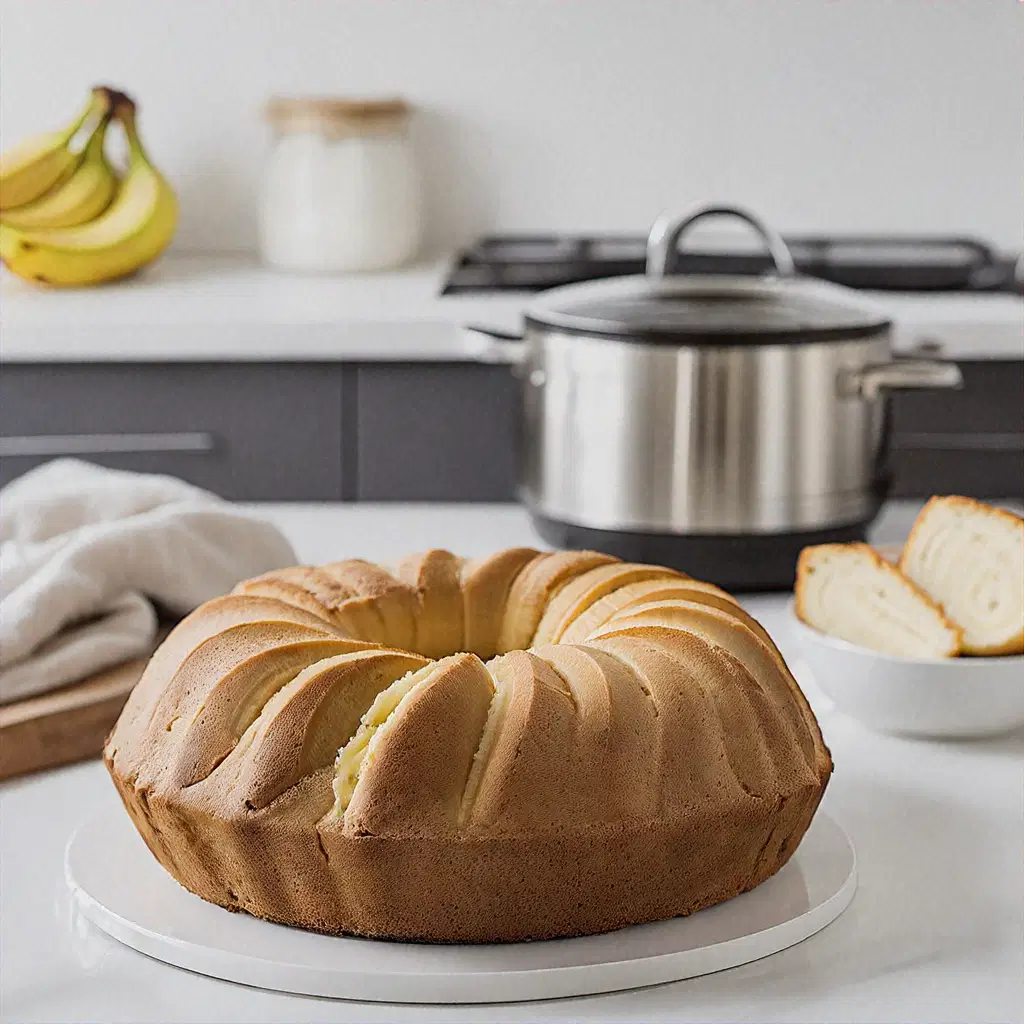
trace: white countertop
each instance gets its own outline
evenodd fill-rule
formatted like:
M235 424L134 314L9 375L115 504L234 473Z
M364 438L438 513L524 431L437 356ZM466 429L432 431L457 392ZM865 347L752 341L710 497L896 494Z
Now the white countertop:
M451 257L393 272L324 277L291 275L270 271L245 256L169 255L133 279L94 289L41 290L4 271L0 277L2 294L0 360L8 362L241 360L440 361L474 360L481 357L481 343L460 329L474 323L510 330L518 329L529 295L522 293L440 296ZM950 358L1024 358L1024 300L1014 295L931 295L892 293L863 293L888 309L896 321L895 348L904 352L922 340L939 340Z
M825 799L828 810L850 834L859 858L860 887L852 905L835 923L802 944L755 963L703 978L608 996L503 1006L431 1007L335 1002L250 989L183 972L136 954L72 916L63 881L63 850L75 823L117 800L98 761L0 784L0 1014L4 1021L548 1021L730 1021L905 1022L1022 1021L1024 1009L1024 733L984 742L938 743L879 736L834 712L795 662L834 755L836 770ZM509 545L536 543L523 511L515 506L362 505L261 507L286 530L303 560L318 561L354 555L378 559L434 545L473 555ZM787 652L789 645L781 595L745 601ZM879 541L901 540L913 515L913 506L889 507L875 531Z

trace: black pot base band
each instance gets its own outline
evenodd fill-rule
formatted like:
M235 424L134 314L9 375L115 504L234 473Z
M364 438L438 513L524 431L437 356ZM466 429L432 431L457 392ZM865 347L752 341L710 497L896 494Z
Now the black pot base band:
M531 511L532 524L543 539L556 548L597 550L630 561L664 565L732 591L747 592L789 590L794 584L797 559L803 547L825 543L864 542L870 520L820 530L763 534L727 535L688 535L594 529L554 520Z

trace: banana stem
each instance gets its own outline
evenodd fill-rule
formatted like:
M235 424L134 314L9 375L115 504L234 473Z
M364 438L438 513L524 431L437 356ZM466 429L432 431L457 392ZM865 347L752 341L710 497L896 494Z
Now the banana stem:
M103 97L97 96L97 91L93 90L87 104L76 119L66 127L62 135L65 144L70 142L89 119L98 114L101 116L110 110L108 101Z
M92 91L93 95L103 103L103 109L108 112L112 111L118 106L122 104L127 104L134 108L135 104L131 97L123 91L110 86L95 86Z
M87 157L94 158L103 149L105 142L105 138L112 116L112 112L108 111L101 116L101 118L86 141L84 151Z
M136 104L124 94L120 95L113 109L113 115L121 124L127 140L130 154L132 160L146 160L146 154L137 130L136 121Z
M97 132L101 131L101 141L116 101L121 97L128 99L124 94L105 86L98 86L91 89L89 101L77 119L66 128L63 134L65 144L70 143L86 123L95 117L99 119L90 132L89 137L82 148L87 148L91 143Z

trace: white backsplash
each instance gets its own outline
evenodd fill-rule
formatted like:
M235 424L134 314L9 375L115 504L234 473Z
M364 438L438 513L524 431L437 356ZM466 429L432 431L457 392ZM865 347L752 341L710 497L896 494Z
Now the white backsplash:
M1 122L3 143L68 120L90 84L109 81L137 95L148 148L178 187L184 204L178 248L245 249L255 246L257 187L269 140L260 112L268 93L402 94L421 108L417 133L428 180L429 239L436 249L494 229L639 230L663 208L710 197L745 201L784 229L979 233L1007 246L1021 245L1024 102L1019 81L1023 21L1019 5L1008 0L449 0L95 0L2 0Z

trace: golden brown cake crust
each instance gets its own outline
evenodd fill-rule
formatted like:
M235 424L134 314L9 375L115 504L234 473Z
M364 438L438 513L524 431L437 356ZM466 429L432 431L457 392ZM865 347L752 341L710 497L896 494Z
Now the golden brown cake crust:
M125 806L154 856L184 886L209 901L267 919L326 932L434 942L510 941L587 934L693 912L750 889L777 871L795 851L821 799L833 765L811 710L766 632L721 591L660 567L626 565L599 553L514 550L469 562L443 551L408 557L390 571L356 561L270 573L195 611L166 640L110 737L103 755Z

